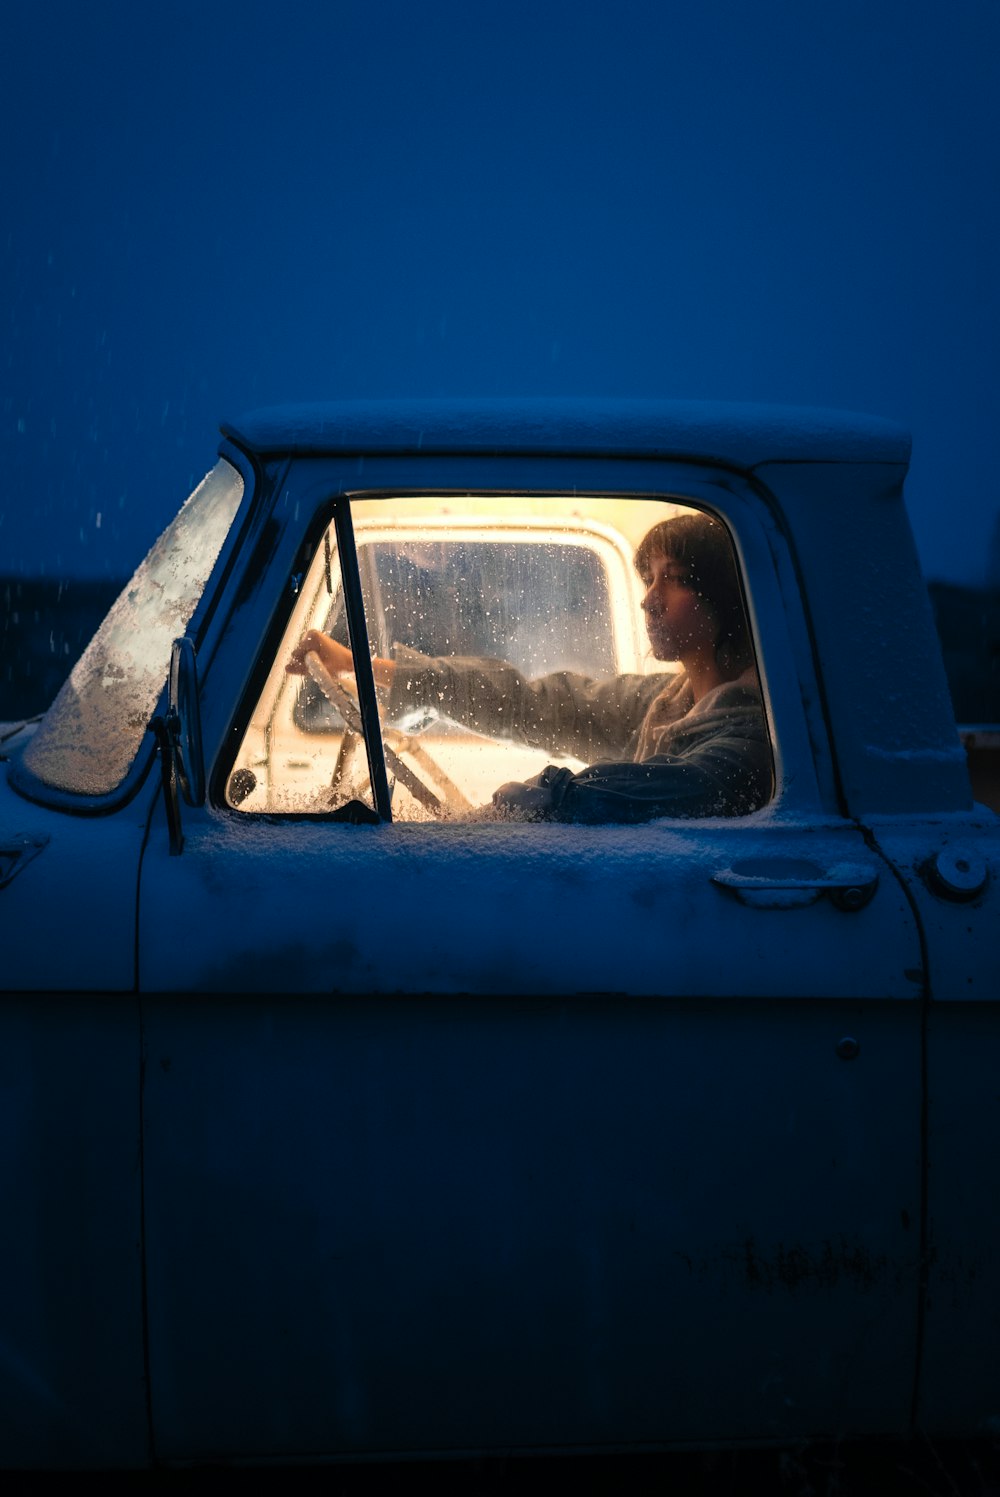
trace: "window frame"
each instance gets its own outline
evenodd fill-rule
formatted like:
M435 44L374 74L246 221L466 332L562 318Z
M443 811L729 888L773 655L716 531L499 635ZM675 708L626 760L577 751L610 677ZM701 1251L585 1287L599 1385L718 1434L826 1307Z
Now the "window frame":
M563 498L571 494L638 505L659 502L700 510L721 521L730 539L761 684L773 766L772 796L753 816L780 813L778 803L783 797L782 755L768 689L766 664L740 535L744 514L734 524L733 501L745 512L748 484L737 481L743 493L738 500L731 474L706 484L704 470L692 473L688 465L670 464L669 482L633 487L627 483L581 485L595 461L575 462L576 484L525 482L510 481L497 484L497 470L518 461L504 458L488 461L491 482L441 483L440 469L483 468L484 459L471 463L459 458L431 459L409 463L405 481L343 484L332 491L330 484L310 484L316 502L295 551L295 571L302 576L314 561L325 531L332 525L336 535L348 630L356 655L356 679L377 820L394 825L391 813L389 783L361 584L361 570L351 507L355 502L434 497L459 500L464 497L510 499ZM245 819L248 813L227 804L225 787L256 704L291 618L296 599L290 596L287 608L278 608L269 622L266 651L254 672L257 690L249 682L228 734L231 747L216 764L211 780L211 802L228 815ZM344 821L337 811L253 811L253 821L326 823ZM754 496L755 515L745 514L749 530L759 529L760 507ZM697 819L738 824L744 817ZM382 459L377 466L399 466L400 459ZM415 469L434 467L419 483ZM296 484L296 511L301 501L303 488ZM675 825L689 818L656 818ZM317 458L297 460L318 467Z

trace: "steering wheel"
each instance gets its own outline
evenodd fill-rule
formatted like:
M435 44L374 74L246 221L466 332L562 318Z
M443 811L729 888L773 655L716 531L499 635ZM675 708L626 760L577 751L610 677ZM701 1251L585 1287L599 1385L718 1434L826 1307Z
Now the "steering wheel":
M359 749L363 747L363 740L350 726L346 724L330 781L330 790L335 791L346 782L350 784L353 777L353 761L357 755Z
M357 703L345 686L330 673L313 650L305 655L305 666L311 678L344 718L345 732L334 773L334 785L342 777L348 759L364 741L364 728ZM458 810L457 800L464 801L456 787L444 776L447 800L443 801L399 756L386 740L383 732L383 749L386 765L417 801L437 818L443 818L447 804ZM413 740L403 735L400 747L414 753ZM442 774L421 748L420 753L427 761L433 774Z

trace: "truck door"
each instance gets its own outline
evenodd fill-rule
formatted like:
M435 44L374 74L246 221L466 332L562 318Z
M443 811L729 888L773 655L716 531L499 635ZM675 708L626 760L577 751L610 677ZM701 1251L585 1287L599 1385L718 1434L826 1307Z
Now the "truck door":
M1000 1401L1000 1375L994 1357L1000 1284L997 1194L992 1144L1000 1124L1000 1048L997 1025L1000 983L1000 821L983 805L963 814L915 819L901 828L898 818L872 819L879 848L892 857L910 891L924 928L928 986L926 1041L927 1103L927 1256L924 1335L916 1415L919 1429L945 1436L980 1437L994 1432Z
M237 704L207 804L184 810L184 852L172 857L160 811L151 826L140 885L139 964L145 1042L144 1147L150 1374L155 1450L164 1459L624 1446L700 1440L776 1440L905 1430L910 1413L917 1316L920 1197L920 944L910 907L889 866L831 806L828 764L794 580L777 533L735 479L655 464L545 467L437 462L399 497L375 480L363 501L331 489L306 535L308 562L293 592L276 576L269 652ZM599 826L496 819L483 810L496 783L526 780L550 761L549 747L477 731L432 701L393 722L378 701L393 819L380 819L379 755L363 748L373 724L367 649L398 645L402 670L421 658L520 657L519 672L638 678L665 665L648 659L630 551L651 522L707 508L731 534L774 754L774 794L756 811ZM361 693L357 705L284 669L308 627L336 634L346 620ZM203 689L208 719L242 645L235 611ZM545 569L559 573L555 610L516 601ZM473 582L454 584L456 555Z

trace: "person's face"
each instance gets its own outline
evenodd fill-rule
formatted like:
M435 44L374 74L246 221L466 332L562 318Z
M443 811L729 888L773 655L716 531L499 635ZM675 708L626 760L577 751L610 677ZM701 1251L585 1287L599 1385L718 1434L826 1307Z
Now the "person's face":
M683 659L694 654L713 650L718 627L714 613L710 606L687 582L683 565L661 553L653 553L648 560L641 579L647 588L642 602L647 632L654 657L661 660Z

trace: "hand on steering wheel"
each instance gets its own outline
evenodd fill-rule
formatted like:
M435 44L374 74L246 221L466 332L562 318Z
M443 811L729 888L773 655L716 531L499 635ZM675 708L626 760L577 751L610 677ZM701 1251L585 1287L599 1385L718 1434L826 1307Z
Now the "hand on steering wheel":
M286 668L294 673L300 669L291 663L301 651L302 671L309 675L331 703L341 712L348 730L364 742L364 729L358 705L345 686L332 675L317 648L306 648L306 642L313 636L346 655L353 670L353 659L349 650L317 631L309 631L291 658ZM383 739L383 749L386 765L419 803L439 818L444 814L445 808L437 794L399 758ZM325 650L333 658L341 658Z
M308 674L305 656L314 652L330 675L354 674L354 664L351 650L321 631L312 628L306 633L292 652L286 665L286 672L293 674Z

